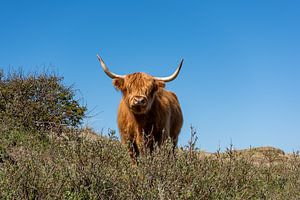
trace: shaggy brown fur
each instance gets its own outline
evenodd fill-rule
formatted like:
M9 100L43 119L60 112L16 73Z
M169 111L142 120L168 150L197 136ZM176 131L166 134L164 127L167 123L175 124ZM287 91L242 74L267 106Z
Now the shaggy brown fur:
M117 78L113 79L113 84L117 89L122 91L123 95L118 110L118 125L123 145L124 144L129 145L129 153L134 163L136 162L136 156L143 152L143 147L149 148L152 152L155 143L161 145L169 136L172 140L175 148L177 143L179 134L183 123L183 117L179 102L175 94L164 89L165 84L164 82L155 80L152 76L144 73L135 73L124 76L126 78ZM138 97L145 97L147 104L139 107L134 107L134 97Z

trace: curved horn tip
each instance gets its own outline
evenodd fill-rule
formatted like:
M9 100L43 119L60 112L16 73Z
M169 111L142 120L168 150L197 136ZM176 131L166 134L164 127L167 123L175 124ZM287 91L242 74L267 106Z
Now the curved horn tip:
M97 52L97 57L100 63L102 68L106 74L107 75L111 78L113 79L116 78L123 78L126 76L122 75L119 75L111 72L106 65L102 59Z
M180 64L181 66L183 64L184 60L185 59L181 59Z
M180 62L180 68L182 66L184 59L182 58Z
M99 56L98 52L96 55L98 59L98 60L102 60L103 59Z
M181 61L177 68L176 69L173 74L167 77L155 77L156 80L164 81L165 82L169 82L175 79L178 75L180 71L183 64L184 59L181 59Z
M97 55L96 55L102 67L103 68L107 68L107 67L104 62L103 60L97 52Z

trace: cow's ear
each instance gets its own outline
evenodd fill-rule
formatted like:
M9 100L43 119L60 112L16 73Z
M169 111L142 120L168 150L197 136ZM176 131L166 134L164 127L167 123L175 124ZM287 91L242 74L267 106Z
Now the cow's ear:
M113 84L115 88L119 90L123 90L124 86L123 87L124 83L124 79L122 78L114 78L113 80Z
M165 86L165 82L156 80L156 84L158 87L159 89L159 87L164 88Z

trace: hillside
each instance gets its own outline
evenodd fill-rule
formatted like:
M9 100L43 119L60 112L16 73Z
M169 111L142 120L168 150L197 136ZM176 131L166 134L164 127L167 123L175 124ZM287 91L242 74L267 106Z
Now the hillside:
M113 135L109 137L95 135L93 131L87 129L83 130L70 130L59 135L35 133L18 130L1 131L0 138L0 197L6 199L300 199L300 162L299 155L293 154L285 155L281 150L270 148L256 148L249 150L236 151L230 149L226 152L208 153L201 152L189 147L177 150L175 156L172 155L171 145L166 145L161 149L155 151L152 156L148 154L139 159L139 166L132 166L126 150Z
M139 158L137 166L132 165L126 149L117 139L114 131L107 133L96 133L88 128L84 129L80 126L86 110L75 97L74 90L62 84L62 79L52 75L31 75L27 76L17 73L6 76L0 71L0 199L125 199L260 199L300 199L300 159L298 153L286 154L278 148L264 147L241 150L236 150L231 147L225 152L210 153L197 150L195 146L195 131L191 129L191 141L184 147L176 149L174 155L171 142L167 143L162 147L157 149L151 154L146 151L145 155Z

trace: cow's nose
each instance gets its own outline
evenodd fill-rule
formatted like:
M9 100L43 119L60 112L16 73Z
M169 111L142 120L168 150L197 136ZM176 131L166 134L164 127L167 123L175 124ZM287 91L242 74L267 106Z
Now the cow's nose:
M145 106L147 103L147 98L143 96L135 96L133 100L134 101L134 105L137 106Z

